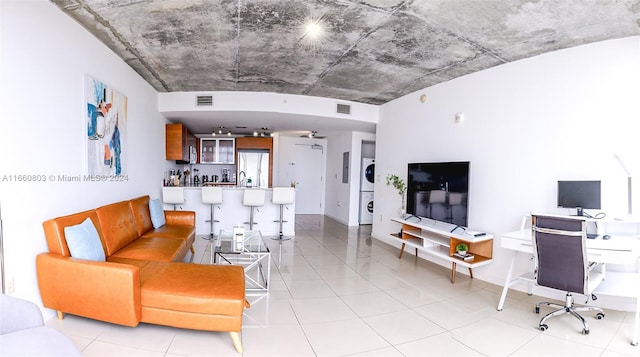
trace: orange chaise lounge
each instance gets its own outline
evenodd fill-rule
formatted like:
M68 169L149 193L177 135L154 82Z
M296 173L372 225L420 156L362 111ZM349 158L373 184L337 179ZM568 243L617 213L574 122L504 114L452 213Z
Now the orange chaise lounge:
M67 313L112 323L135 327L140 322L200 330L229 332L236 350L242 352L241 333L243 311L246 306L244 272L241 266L204 265L182 262L195 241L195 211L163 211L159 202L144 196L130 200L113 203L94 209L48 220L43 223L49 252L39 254L36 259L38 282L44 306L56 310L60 319Z

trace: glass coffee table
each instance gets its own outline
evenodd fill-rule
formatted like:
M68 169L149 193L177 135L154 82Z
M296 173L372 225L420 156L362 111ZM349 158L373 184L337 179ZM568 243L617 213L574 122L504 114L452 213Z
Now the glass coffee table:
M235 246L233 239L233 230L221 230L212 248L212 258L213 264L229 264L240 265L244 266L246 291L263 293L268 292L270 277L270 261L271 257L269 249L264 242L260 231L256 230L244 230L244 241L241 246Z

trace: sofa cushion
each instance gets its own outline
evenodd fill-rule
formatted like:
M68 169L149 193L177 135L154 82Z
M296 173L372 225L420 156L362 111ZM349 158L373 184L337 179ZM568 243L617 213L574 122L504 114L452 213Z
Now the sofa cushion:
M166 224L163 207L161 201L158 199L154 199L149 201L149 209L151 217L151 221L154 229L160 228Z
M142 235L141 238L168 238L185 240L189 246L194 243L195 237L195 227L191 226L171 225L167 224L159 228L151 230Z
M0 298L0 355L5 356L82 356L70 339L51 327L44 327L42 312L33 302L2 294Z
M137 229L132 211L128 201L123 201L114 203L97 208L96 211L99 219L99 223L103 234L106 255L110 256L138 238Z
M182 261L189 250L189 246L186 245L186 241L178 239L158 238L147 238L143 239L137 239L119 250L110 256L108 261L115 261L111 258L122 258L168 262L177 261Z
M129 201L129 204L136 223L136 227L138 235L139 236L153 227L152 222L150 211L150 201L149 196L140 196L142 197L135 198Z
M81 224L77 225L68 226L64 228L67 243L71 256L75 258L82 259L100 261L105 261L105 253L97 231L91 219L87 217Z
M245 304L245 284L243 267L238 265L208 265L184 263L171 263L151 262L140 270L141 292L141 304L144 308L154 308L203 314L224 315L233 316L242 315Z
M70 255L64 231L65 227L82 223L87 218L91 218L97 230L102 242L103 239L98 217L94 209L77 213L48 220L43 222L43 226L48 247L50 253L58 254L67 257Z
M82 354L70 339L57 330L50 327L41 326L34 328L20 331L0 336L0 341L1 351L3 356L82 356Z

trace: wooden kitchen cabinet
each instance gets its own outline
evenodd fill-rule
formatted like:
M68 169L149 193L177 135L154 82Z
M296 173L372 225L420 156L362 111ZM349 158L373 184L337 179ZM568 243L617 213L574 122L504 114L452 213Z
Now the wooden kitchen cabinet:
M246 150L255 150L268 151L269 155L269 168L268 187L272 187L273 169L273 137L237 137L235 143L235 150L236 162L239 162L238 152Z
M178 162L190 162L190 147L196 148L197 140L195 136L189 131L187 127L180 123L174 124L166 124L166 142L165 140L166 148L166 160L174 160Z
M235 142L236 150L249 149L262 149L269 150L271 154L273 146L273 138L269 137L238 137Z

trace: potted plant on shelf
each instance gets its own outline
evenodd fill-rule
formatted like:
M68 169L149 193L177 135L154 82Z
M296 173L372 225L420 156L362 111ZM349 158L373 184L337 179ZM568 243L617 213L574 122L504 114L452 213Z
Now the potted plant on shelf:
M407 187L403 180L396 175L392 174L388 174L386 178L386 182L387 186L393 186L397 190L399 195L401 195L402 202L401 206L400 213L401 218L404 218L405 214L405 194Z
M468 247L467 244L463 243L459 243L456 246L456 250L459 255L464 256L466 255L468 251Z

